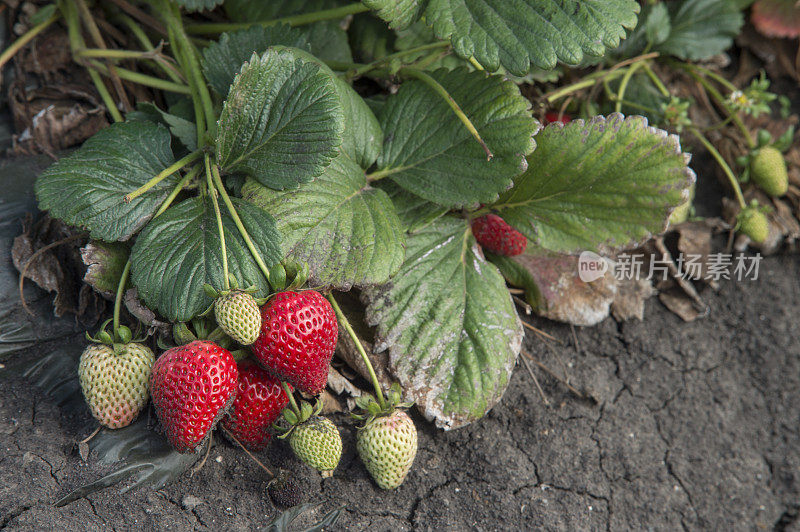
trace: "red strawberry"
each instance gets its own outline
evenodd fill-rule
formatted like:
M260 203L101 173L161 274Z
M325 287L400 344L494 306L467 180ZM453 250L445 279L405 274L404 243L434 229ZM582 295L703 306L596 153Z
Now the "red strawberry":
M338 331L337 321L332 307L323 295L311 289L300 292L285 291L274 295L262 308L262 318L261 333L252 347L252 351L261 365L279 379L287 382L303 392L313 395L320 393L327 383L328 367L336 346Z
M513 256L523 253L526 247L527 243L526 237L509 225L500 217L494 214L489 214L477 218L472 221L472 231L479 244L486 249L498 255Z
M561 114L559 119L559 113L551 111L545 112L545 123L548 124L556 122L560 122L565 124L571 121L571 116L565 113Z
M164 428L168 440L179 453L195 452L200 449L211 431L233 402L235 396L238 373L236 363L230 352L209 341L195 341L188 344L170 349L160 356L154 364L150 382L151 396L157 414Z
M232 433L237 440L250 450L257 451L264 449L270 441L271 436L269 430L273 422L277 420L289 400L279 381L275 379L265 370L250 361L246 360L239 364L237 395L232 408L222 421L223 427Z

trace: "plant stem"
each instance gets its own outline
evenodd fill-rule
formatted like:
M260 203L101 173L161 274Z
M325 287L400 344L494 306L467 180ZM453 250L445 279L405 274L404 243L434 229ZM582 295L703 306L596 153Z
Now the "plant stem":
M191 94L191 90L189 86L158 78L119 67L115 67L115 71L119 78L126 80L156 89L187 95ZM102 72L110 75L110 70L106 65L94 60L88 60L92 67Z
M249 451L222 423L220 426L223 429L227 436L231 438L241 449L267 473L274 478L275 474L268 468Z
M355 345L361 356L363 361L367 368L376 396L378 403L382 409L386 409L386 401L384 397L376 374L369 358L360 340L332 294L328 294L327 298L331 304L339 321L345 329Z
M121 304L125 287L128 281L131 265L130 259L128 260L125 265L118 284L115 300L113 314L113 330L115 342L120 340L120 336L118 332L120 325L120 316Z
M339 19L352 14L356 14L369 11L368 7L360 3L355 3L345 6L308 13L295 15L266 21L260 21L236 23L204 23L190 24L186 26L186 33L193 35L214 35L219 33L239 30L248 28L255 25L267 26L284 23L294 27L321 21Z
M745 208L746 204L739 184L731 169L719 152L705 137L697 128L693 127L690 130L693 134L704 146L714 158L720 166L727 177L734 191L735 195L740 207Z
M376 171L366 175L367 182L372 182L377 181L402 170L402 167L398 167L396 168L386 168L382 170L376 170Z
M643 67L645 72L659 91L664 97L670 97L671 94L659 77L655 73L649 63L643 63Z
M95 48L87 48L89 49L80 50L74 53L74 56L84 58L96 58L120 60L129 59L153 59L153 52L130 50L109 49Z
M281 380L281 384L288 398L292 411L296 414L299 420L301 415L301 411L296 402L292 392L287 383Z
M725 100L716 88L704 77L698 74L696 70L700 68L687 63L673 61L671 64L683 69L691 77L696 81L701 84L706 91L720 108L724 110L732 119L737 128L741 133L747 145L750 149L754 149L756 144L749 131L743 122L737 111L733 111L729 110L725 103ZM733 90L738 90L736 87L728 83ZM704 71L710 73L706 68L698 71Z
M145 50L152 50L156 49L152 42L142 28L129 16L123 13L117 13L117 17L134 35L139 41ZM160 53L152 59L175 83L184 83L185 81L177 72L174 66L165 58ZM162 45L159 44L159 51Z
M604 71L589 75L584 78L580 81L557 90L546 95L545 98L550 104L560 99L580 90L591 87L600 81L608 81L625 74L625 68L611 71Z
M192 168L173 189L169 195L164 201L161 206L155 214L153 218L155 218L167 210L176 197L187 184L200 173L201 169L199 165Z
M86 48L85 43L81 34L79 24L79 18L75 6L72 2L58 1L58 7L64 16L67 23L69 41L71 50L73 53L78 50ZM124 119L101 77L95 70L90 68L88 70L90 77L114 122L122 122Z
M487 160L491 160L493 155L475 127L458 104L444 87L428 74L420 70L408 67L404 67L398 72L403 75L420 80L431 88L446 101L456 115L472 135L480 144L487 156Z
M205 120L205 131L213 132L216 126L214 108L210 93L203 76L197 49L188 37L177 7L167 0L160 2L163 6L162 12L170 37L171 43L184 73L188 79L192 97L199 101ZM205 143L204 132L198 129L198 144L202 147Z
M449 43L444 41L439 42L431 43L394 53L381 58L364 65L359 66L346 73L346 77L350 80L360 76L372 70L390 62L395 59L425 51L449 47Z
M223 224L217 198L218 193L214 187L210 165L210 157L206 153L204 159L209 196L211 197L217 222L222 259L223 271L223 283L225 291L229 291L230 289L226 244Z
M622 108L622 104L628 84L636 70L641 67L642 63L640 62L634 64L628 68L620 82L620 85L617 94L617 100L615 104L615 112L620 113Z
M234 206L223 185L218 168L215 163L212 167L212 171L217 189L222 197L231 216L252 255L268 282L270 279L269 270L251 239L249 234L243 224Z
M46 20L31 28L14 42L0 54L0 69L20 50L42 32L60 18L61 14L58 11Z
M106 45L99 28L92 14L84 0L73 0L78 9L79 15L94 42L96 47L103 49L108 49ZM122 106L127 112L131 107L126 92L116 68L113 64L108 63L106 66L113 86L120 100Z
M185 166L200 158L204 154L198 150L187 155L174 163L162 171L138 189L128 194L124 197L124 201L127 203L146 192L163 180Z

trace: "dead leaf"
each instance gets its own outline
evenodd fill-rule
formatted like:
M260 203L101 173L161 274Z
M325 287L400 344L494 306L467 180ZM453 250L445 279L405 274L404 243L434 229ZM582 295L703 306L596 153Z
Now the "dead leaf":
M610 309L615 320L620 321L624 321L635 318L643 321L645 301L657 293L649 279L627 279L621 280L617 279L617 292Z
M138 297L138 292L136 288L126 290L123 301L128 312L143 324L149 328L148 334L158 333L163 338L172 341L172 324L159 320L154 312L142 304Z
M701 316L701 312L699 312L691 300L683 291L677 288L659 293L659 300L672 312L688 323Z
M579 257L570 255L550 253L539 250L530 250L520 255L499 260L495 262L508 280L517 277L517 282L526 289L527 298L537 314L550 319L582 326L595 325L607 317L617 292L617 283L613 274L608 270L599 278L590 282L584 282L579 275Z
M55 292L54 309L55 315L59 317L67 313L72 313L80 316L81 307L86 308L86 304L81 305L80 300L81 284L79 280L83 273L83 264L80 258L79 247L86 238L81 234L75 232L60 221L44 216L34 224L29 216L23 226L23 233L14 239L11 252L14 266L21 272L25 269L25 278L30 279L47 292ZM61 241L64 245L47 246ZM37 251L47 247L38 255L34 256ZM33 256L33 263L28 264Z

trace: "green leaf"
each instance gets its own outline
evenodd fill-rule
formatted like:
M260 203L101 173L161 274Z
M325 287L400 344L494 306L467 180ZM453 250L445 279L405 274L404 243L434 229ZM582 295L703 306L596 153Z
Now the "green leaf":
M137 189L174 162L169 131L163 126L150 122L126 122L114 124L102 130L85 142L75 153L58 161L41 174L35 186L40 209L50 211L51 215L72 225L87 229L93 238L109 241L126 240L143 227L150 219L180 178L175 173L129 203L123 201L124 195Z
M113 300L121 277L129 256L130 250L126 244L118 243L106 243L99 241L89 241L85 247L81 248L81 258L86 267L86 272L82 280L109 300Z
M385 136L383 151L378 159L378 175L389 175L399 186L424 199L453 208L494 201L500 193L512 186L514 178L526 170L525 155L533 151L535 144L532 137L540 126L529 112L530 103L520 93L516 85L497 76L487 76L481 72L470 72L463 68L451 71L441 69L431 74L450 94L473 123L495 157L490 162L480 145L454 113L445 100L426 84L417 80L404 82L397 94L389 98L382 108L380 118Z
M293 28L284 23L271 26L263 27L257 25L244 30L228 33L223 33L218 41L211 44L203 52L203 70L212 88L223 96L227 94L236 74L240 71L242 64L250 59L253 53L261 54L272 46L279 45L306 50L323 60L337 60L330 55L330 47L327 40L313 39L309 27Z
M444 216L408 238L406 260L399 272L385 285L365 290L367 323L377 326L375 347L379 350L389 349L391 371L401 384L407 398L415 401L426 417L436 420L437 425L444 428L457 428L482 417L502 397L519 351L523 335L522 326L504 281L496 267L486 261L472 235L467 221L453 216Z
M195 12L199 11L210 10L222 4L225 0L175 0L178 5L183 7L189 12Z
M345 122L341 151L363 168L368 168L376 161L381 151L384 138L380 123L368 105L354 89L342 79L334 77L336 90L344 112Z
M383 134L381 126L367 102L346 82L337 76L323 61L303 51L295 51L301 57L317 63L334 81L336 92L343 109L344 117L344 130L341 151L352 159L362 167L367 168L373 164L380 153L383 141Z
M204 282L220 289L224 284L219 236L213 206L208 198L194 197L176 205L154 220L139 236L131 252L131 278L145 304L173 322L185 322L205 310L213 302L202 289ZM257 287L256 297L266 297L269 287L228 212L222 205L221 210L230 273L244 285ZM268 267L276 264L281 258L279 246L280 238L271 216L259 208L237 199L232 199L244 226Z
M607 117L599 116L588 121L576 120L564 126L559 123L550 124L537 137L537 150L528 158L529 170L517 180L514 188L502 196L492 208L538 246L554 251L570 253L591 250L606 254L631 247L664 230L671 211L688 198L688 189L694 181L694 173L687 167L689 156L681 151L678 137L649 126L644 117L613 114Z
M253 177L266 186L277 189L294 188L317 177L338 153L344 130L343 110L331 75L314 62L300 55L301 51L289 48L276 47L270 49L260 57L254 54L235 79L224 105L219 121L216 143L217 157L225 172L239 172Z
M520 76L526 74L531 65L548 69L555 67L557 61L578 65L586 56L602 56L607 48L615 48L625 36L625 28L634 28L639 7L635 0L611 0L597 1L561 0L430 0L424 16L439 38L450 40L456 53L465 58L473 57L488 70L493 71L502 66L512 73Z
M271 21L284 17L309 13L333 8L347 4L352 2L340 0L275 0L263 1L241 0L226 0L224 6L225 11L233 21L242 22L262 22ZM347 33L342 29L339 19L312 23L296 28L304 34L306 40L311 46L311 52L323 60L352 63L353 59L348 40Z
M330 286L342 290L385 282L402 264L404 254L402 229L391 201L384 191L369 186L361 167L344 155L334 160L322 175L311 183L303 185L296 191L278 192L262 186L253 180L248 180L242 188L242 197L270 213L277 221L286 257L310 265L310 286Z
M348 31L348 35L353 52L360 62L368 63L385 57L394 51L396 37L394 32L388 29L384 22L368 13L363 13L354 17Z
M412 194L399 187L397 184L389 180L381 180L376 183L376 187L385 191L393 203L402 227L409 232L413 232L429 224L439 217L447 213L448 208L430 202Z
M672 28L668 38L656 47L656 51L683 59L694 60L706 59L728 49L733 43L733 38L737 36L744 22L744 19L739 7L729 0L686 0L686 1L668 3Z
M375 11L375 14L388 23L390 28L395 29L404 29L419 19L429 0L363 0L362 3L371 9Z
M136 111L131 112L126 115L126 120L148 120L162 124L168 127L172 135L176 137L189 151L195 151L197 148L197 131L195 123L182 117L170 113L162 110L154 104L150 102L139 102L136 107Z

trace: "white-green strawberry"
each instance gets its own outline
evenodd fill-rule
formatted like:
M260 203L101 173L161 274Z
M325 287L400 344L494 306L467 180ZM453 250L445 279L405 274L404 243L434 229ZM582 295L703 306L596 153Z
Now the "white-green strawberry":
M217 322L223 331L237 342L243 345L249 345L255 342L261 331L261 313L257 303L253 296L245 292L235 291L215 299L214 305L215 315Z
M132 423L147 403L149 396L149 380L155 359L152 351L147 347L138 343L116 344L116 348L102 344L90 344L81 355L78 370L81 389L93 415L103 426L114 429L125 427Z
M414 461L417 451L417 431L411 418L402 410L396 409L388 415L380 415L369 420L357 433L357 451L368 471L380 488L387 489L393 489L399 487L405 479Z
M759 243L763 243L769 235L769 223L765 214L756 207L748 207L740 212L737 222L737 229L742 233L746 235L754 242Z
M753 182L757 185L769 195L775 197L779 197L785 195L788 189L788 174L785 160L781 152L776 148L772 146L765 146L760 149L751 160L750 165L750 174Z
M338 464L342 453L342 442L340 434L337 428L329 419L314 415L293 428L289 437L289 443L296 456L301 460L318 471L324 476L330 476Z

